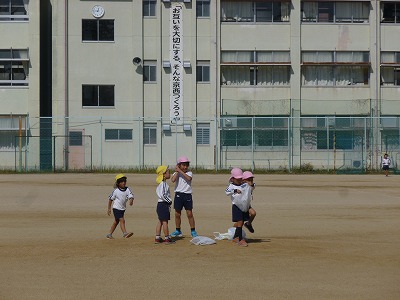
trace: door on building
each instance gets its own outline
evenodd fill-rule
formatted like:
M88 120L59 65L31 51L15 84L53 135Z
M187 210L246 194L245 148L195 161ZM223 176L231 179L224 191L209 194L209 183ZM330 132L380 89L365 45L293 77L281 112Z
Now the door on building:
M85 168L85 140L84 129L82 130L78 130L70 131L69 134L69 140L68 165L68 169L74 169L81 170Z

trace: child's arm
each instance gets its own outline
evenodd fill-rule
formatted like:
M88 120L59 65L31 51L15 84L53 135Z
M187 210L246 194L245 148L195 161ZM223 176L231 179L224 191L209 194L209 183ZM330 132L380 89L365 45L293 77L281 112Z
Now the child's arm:
M130 202L129 205L132 206L133 204L134 199L134 195L131 189L129 187L128 189L128 198Z
M107 212L110 217L111 214L111 208L112 200L109 199L108 204L108 211Z
M234 187L235 186L230 185L230 187L229 185L225 191L227 196L229 196L233 194L240 194L241 192L241 190Z
M184 179L189 182L192 180L192 177L188 175L180 169L178 165L177 165L175 169L175 173L173 175L171 179L172 182L175 182L178 178L179 174L181 174Z
M175 183L179 175L180 174L176 171L172 176L171 178L171 182ZM177 167L176 168L177 170Z

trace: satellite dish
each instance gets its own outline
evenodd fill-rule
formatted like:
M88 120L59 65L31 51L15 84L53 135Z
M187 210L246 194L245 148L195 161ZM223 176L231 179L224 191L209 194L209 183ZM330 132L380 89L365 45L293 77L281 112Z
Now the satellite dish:
M138 57L134 57L133 59L133 63L135 66L139 66L141 63L141 59Z

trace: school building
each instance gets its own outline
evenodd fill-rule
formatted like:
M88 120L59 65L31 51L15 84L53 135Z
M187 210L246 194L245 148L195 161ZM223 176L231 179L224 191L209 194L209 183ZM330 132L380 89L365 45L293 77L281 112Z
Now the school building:
M189 156L193 166L215 169L236 166L269 169L291 169L306 165L314 168L337 169L379 169L382 153L388 152L395 168L400 161L400 1L250 0L129 0L103 1L73 0L0 0L0 165L2 169L26 170L151 167L161 164L173 164L179 155Z

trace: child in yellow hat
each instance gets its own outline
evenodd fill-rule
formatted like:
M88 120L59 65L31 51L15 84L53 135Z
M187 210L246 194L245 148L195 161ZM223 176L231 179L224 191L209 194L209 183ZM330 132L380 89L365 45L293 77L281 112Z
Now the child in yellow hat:
M158 216L158 221L156 227L156 231L155 244L171 244L176 242L171 239L169 233L168 222L170 219L170 208L172 201L171 199L169 186L165 181L170 178L170 172L168 166L160 165L156 170L157 175L156 182L158 185L156 189L156 192L158 199L157 207L156 211ZM161 235L161 229L163 229L165 240L162 240Z

